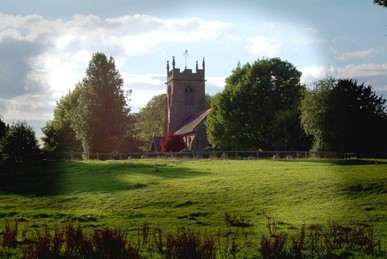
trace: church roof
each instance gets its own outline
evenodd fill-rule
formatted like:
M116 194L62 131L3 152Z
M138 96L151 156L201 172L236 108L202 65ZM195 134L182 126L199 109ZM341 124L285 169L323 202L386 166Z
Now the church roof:
M204 121L211 111L211 109L209 109L205 111L200 113L191 120L182 126L182 127L173 133L176 135L186 135L191 133Z

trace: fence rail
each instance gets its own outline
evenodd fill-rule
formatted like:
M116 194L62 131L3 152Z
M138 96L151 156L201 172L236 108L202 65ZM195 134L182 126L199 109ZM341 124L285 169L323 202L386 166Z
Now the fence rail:
M69 152L48 156L47 159L54 160L117 160L140 159L162 158L173 159L231 159L242 160L269 159L278 160L327 159L350 159L373 158L387 159L387 153L373 153L367 154L349 153L327 152L297 151L255 151L251 150L247 151L239 150L240 151L206 150L207 151L183 152L143 152L121 153L95 153L73 152Z

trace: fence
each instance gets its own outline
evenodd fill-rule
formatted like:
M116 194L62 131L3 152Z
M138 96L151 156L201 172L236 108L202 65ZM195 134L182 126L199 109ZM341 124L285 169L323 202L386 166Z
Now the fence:
M373 158L387 159L387 153L375 154L338 153L336 152L322 152L300 151L232 151L214 150L207 150L203 151L181 152L144 152L122 153L93 153L71 152L63 153L49 156L47 159L56 160L116 160L139 159L165 158L166 159L228 159L245 160L268 159L278 160L327 159L350 159Z

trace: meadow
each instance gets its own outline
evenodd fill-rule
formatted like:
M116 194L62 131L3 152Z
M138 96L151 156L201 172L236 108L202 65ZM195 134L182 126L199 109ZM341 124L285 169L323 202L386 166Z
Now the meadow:
M76 222L86 229L93 229L108 226L120 228L134 234L141 225L150 224L168 232L184 226L191 229L207 233L228 232L231 228L241 238L253 243L266 231L266 216L269 215L275 218L280 229L287 231L297 231L303 223L308 225L317 224L325 225L332 221L341 224L369 224L373 226L377 237L382 240L383 245L387 246L387 164L382 161L343 160L339 161L331 160L282 161L262 160L177 160L146 159L142 160L112 161L83 161L41 162L35 164L2 169L0 176L0 228L7 222L18 222L20 227L29 232L45 228L53 228L59 224ZM247 224L243 228L230 226L225 218L225 214L239 219Z

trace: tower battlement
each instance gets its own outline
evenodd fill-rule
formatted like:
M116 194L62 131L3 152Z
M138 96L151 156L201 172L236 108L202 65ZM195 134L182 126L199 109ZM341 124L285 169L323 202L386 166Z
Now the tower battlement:
M176 68L167 72L167 81L174 80L203 80L204 76L205 73L203 69L195 70L197 71L192 71L192 69L185 69L182 71L181 72L179 68Z
M167 81L169 81L173 79L182 80L203 80L205 76L205 62L204 57L202 63L202 68L199 68L198 61L196 61L196 67L195 72L194 70L185 68L185 69L181 71L180 68L176 68L175 65L175 59L173 56L172 63L172 69L170 69L169 62L168 60L167 63Z

